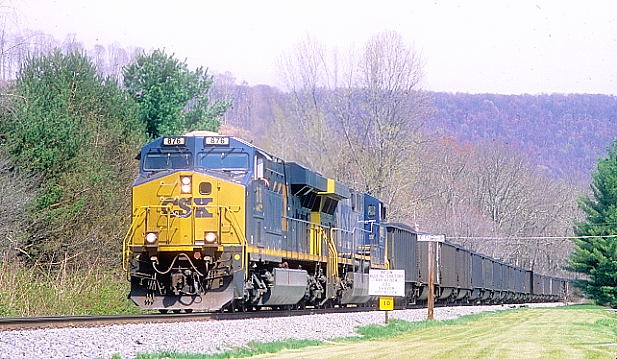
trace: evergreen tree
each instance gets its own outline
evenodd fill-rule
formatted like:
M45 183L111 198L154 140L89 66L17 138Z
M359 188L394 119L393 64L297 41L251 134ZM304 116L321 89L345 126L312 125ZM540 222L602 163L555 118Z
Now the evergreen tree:
M134 155L145 139L145 131L137 116L137 105L115 82L101 77L88 57L78 52L66 54L56 51L49 55L26 60L17 78L15 102L12 106L13 111L2 124L3 143L16 169L37 181L38 192L30 205L28 233L17 248L30 262L47 263L58 263L68 258L86 257L86 262L93 259L111 260L117 256L118 242L125 230L125 219L130 201L127 191L134 176Z
M608 305L617 309L617 238L590 237L592 238L575 239L576 246L569 260L570 270L585 274L587 278L576 282L578 286L583 289L587 296L602 305ZM607 156L598 161L597 168L592 175L591 196L583 198L578 205L586 214L586 221L575 225L575 235L580 236L604 236L617 234L617 140L609 147Z
M185 63L180 61L160 50L156 50L149 55L143 54L137 57L136 62L125 67L124 72L124 84L130 94L140 104L140 117L151 137L157 137L167 135L181 135L184 131L199 129L203 130L218 131L220 124L219 117L229 108L229 103L218 101L210 105L208 93L213 81L211 76L201 68L191 72Z

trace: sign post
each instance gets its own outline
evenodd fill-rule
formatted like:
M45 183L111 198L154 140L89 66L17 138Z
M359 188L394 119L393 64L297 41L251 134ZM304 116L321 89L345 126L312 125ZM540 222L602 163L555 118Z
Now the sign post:
M427 309L428 310L427 317L428 320L434 320L434 275L435 263L434 246L434 242L430 241L432 242L428 242L428 286Z
M434 290L435 272L436 266L435 261L436 257L435 248L437 244L435 242L445 242L445 235L441 234L436 234L422 233L418 235L418 242L427 242L427 254L428 258L427 262L428 266L427 271L428 276L428 280L427 287L428 285L427 306L427 320L434 320Z
M388 312L394 309L394 297L390 296L382 296L380 297L379 298L379 310L381 310L385 312L385 324L388 324Z
M369 295L374 296L379 296L379 309L385 312L385 324L388 324L388 312L394 309L394 296L405 296L405 270L371 270L369 272Z

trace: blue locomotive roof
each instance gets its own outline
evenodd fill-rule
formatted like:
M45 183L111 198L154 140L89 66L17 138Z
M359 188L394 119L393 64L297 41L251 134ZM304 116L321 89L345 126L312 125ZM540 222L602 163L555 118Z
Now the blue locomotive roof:
M287 162L288 174L288 180L289 184L294 185L303 185L309 186L313 188L317 191L327 191L327 179L316 172L310 170L294 162Z
M140 174L135 183L136 185L173 172L191 170L189 171L207 172L211 175L244 184L249 181L253 172L253 159L255 152L263 152L248 142L229 136L221 136L217 134L204 132L197 132L179 136L160 137L143 146L138 157L141 161Z

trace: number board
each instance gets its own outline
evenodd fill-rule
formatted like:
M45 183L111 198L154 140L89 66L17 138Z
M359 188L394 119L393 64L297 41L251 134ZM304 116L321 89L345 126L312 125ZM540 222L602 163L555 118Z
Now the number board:
M162 144L165 146L181 146L185 145L185 138L183 137L163 137L163 139Z
M208 136L204 138L204 141L205 145L224 146L229 146L230 142L230 138L226 136Z
M369 270L369 295L374 296L405 296L405 270Z
M394 309L394 297L390 296L381 296L383 297L379 297L379 310L385 310L385 311Z
M420 242L445 242L445 235L443 234L438 234L422 233L418 233L417 236L417 241Z

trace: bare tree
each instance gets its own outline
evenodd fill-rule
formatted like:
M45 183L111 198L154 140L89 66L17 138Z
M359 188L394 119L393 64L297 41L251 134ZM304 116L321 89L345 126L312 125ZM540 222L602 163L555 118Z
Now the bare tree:
M289 92L290 99L287 109L287 113L281 115L274 125L289 128L297 128L286 142L277 144L280 149L292 149L280 154L304 163L320 172L328 174L332 172L332 156L338 148L338 139L331 129L331 125L328 121L329 110L328 106L332 89L330 84L332 67L337 67L328 60L328 54L324 46L307 36L293 50L280 60L279 66L282 70L283 80ZM293 124L282 123L292 121Z
M98 73L103 74L107 74L107 60L106 51L105 47L99 44L96 44L92 52L91 56L96 67Z
M72 33L67 35L61 45L61 48L64 53L69 53L77 51L83 51L84 47L82 43L78 40L76 34Z
M0 153L0 191L3 195L0 198L0 226L0 258L10 258L18 254L25 254L23 236L21 234L24 229L26 214L26 206L33 197L34 192L32 184L33 178L21 175L12 170L9 162L4 153Z
M113 43L107 47L107 75L110 76L118 81L118 83L122 83L122 70L125 65L129 63L131 58L126 50L117 43Z
M554 243L543 240L528 241L515 239L520 237L561 235L570 233L572 213L576 211L575 205L576 189L551 178L537 168L522 154L507 145L491 141L475 145L461 144L453 140L427 141L427 135L422 133L423 122L431 116L430 101L421 89L422 63L419 54L396 33L387 32L374 35L360 50L343 57L336 51L327 51L325 47L308 37L282 59L281 63L290 101L277 112L270 132L276 136L269 141L270 148L284 157L300 161L321 172L381 198L390 207L389 218L418 224L422 230L444 232L454 237L498 237L508 239L499 241L464 239L459 240L466 246L516 264L556 271L563 265L569 242ZM485 103L491 114L496 115L499 110L493 103Z
M240 99L236 98L236 89L240 86L237 86L235 77L228 71L222 74L215 74L213 77L213 84L209 95L218 100L232 102L232 110L236 107ZM230 111L226 111L221 120L221 124L226 125L231 124L229 119L234 116L230 115Z
M571 247L570 241L560 239L544 239L538 237L571 235L573 215L577 213L576 204L577 193L576 188L546 175L530 163L525 156L509 146L491 141L474 145L460 145L453 141L437 141L425 149L429 154L424 156L433 159L423 163L419 188L422 207L419 223L423 229L447 233L449 237L469 248L491 255L516 265L533 268L546 273L559 274ZM467 237L502 238L485 240L471 239Z
M422 141L420 131L423 116L426 115L429 107L427 99L420 87L422 75L422 66L419 54L408 45L397 32L385 32L373 36L365 45L353 75L352 91L339 91L342 95L338 102L344 107L337 108L336 115L354 164L359 169L352 180L362 189L382 198L391 208L391 215L398 217L403 204L399 199L401 193L406 193L413 186L418 163L418 146Z
M284 110L276 124L281 129L299 128L287 144L280 146L296 148L295 153L286 153L323 173L346 182L356 188L381 197L391 209L390 213L395 217L402 215L401 209L408 205L399 194L408 192L413 185L417 164L417 149L421 139L420 130L422 116L427 113L428 102L420 87L422 68L419 54L407 45L398 33L386 32L373 36L360 51L351 51L345 56L340 56L339 51L327 51L324 46L309 38L305 39L281 61L285 82L290 95L289 113Z
M23 48L25 43L20 24L20 18L14 7L8 1L0 1L0 79L4 82L14 79L18 66L14 61L17 53Z

